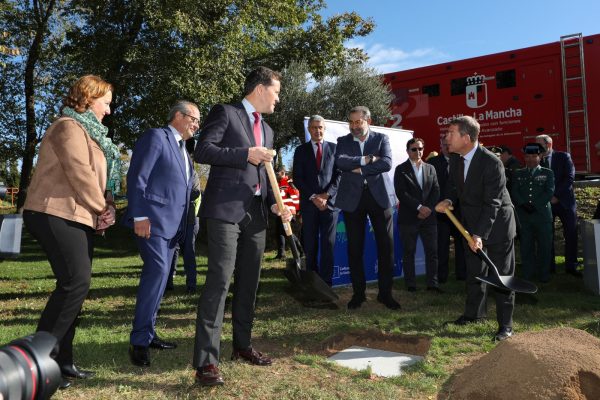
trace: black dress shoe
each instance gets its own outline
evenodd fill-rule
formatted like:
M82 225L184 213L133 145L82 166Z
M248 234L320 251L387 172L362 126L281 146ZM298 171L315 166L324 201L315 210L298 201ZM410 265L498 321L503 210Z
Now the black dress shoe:
M272 359L269 357L259 352L252 348L245 350L234 350L231 359L233 360L237 360L241 359L251 364L261 366L268 366L272 364Z
M438 293L444 293L444 290L436 286L437 287L427 287L426 291L432 291Z
M196 288L191 287L187 287L189 288L186 288L186 293L189 294L196 294Z
M87 379L92 377L96 374L93 372L79 369L73 364L68 365L64 365L60 367L61 373L63 377L68 378L83 379Z
M72 384L71 381L63 377L61 380L61 381L58 388L61 390L63 390L69 388L71 385Z
M366 301L366 298L363 293L363 295L358 295L354 294L349 302L348 301L347 308L350 309L357 309L361 307L362 303Z
M494 341L503 341L513 336L514 333L512 328L510 327L503 327L499 329L494 338Z
M151 342L150 341L149 347L151 348L163 350L170 349L174 349L177 347L176 343L164 341L160 339L156 334Z
M378 295L377 297L377 301L381 303L386 307L389 309L393 310L397 310L401 308L400 304L390 295L391 296L382 296Z
M416 292L417 290L417 288L413 286L411 286L407 288L407 291L410 292Z
M478 323L483 321L485 319L483 318L472 318L461 315L458 319L450 323L452 324L462 326L474 323Z
M223 385L224 381L217 366L210 364L196 369L195 377L196 381L202 386L212 386Z
M144 346L140 346L130 345L129 349L129 353L130 359L133 364L137 366L150 366L150 360L148 347Z

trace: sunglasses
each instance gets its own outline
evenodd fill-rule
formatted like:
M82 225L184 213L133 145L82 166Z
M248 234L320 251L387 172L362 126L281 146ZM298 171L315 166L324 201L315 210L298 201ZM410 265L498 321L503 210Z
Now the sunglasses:
M410 148L411 153L412 152L415 152L420 151L421 153L424 149L423 147L419 147L417 148Z

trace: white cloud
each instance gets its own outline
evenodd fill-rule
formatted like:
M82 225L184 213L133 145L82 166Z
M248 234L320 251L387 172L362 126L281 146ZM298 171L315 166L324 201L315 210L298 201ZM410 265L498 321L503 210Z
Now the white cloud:
M434 48L423 48L407 51L397 48L387 46L377 43L367 46L362 42L349 41L345 46L349 48L360 48L369 56L368 65L374 68L381 73L388 73L441 63L450 60L448 55Z

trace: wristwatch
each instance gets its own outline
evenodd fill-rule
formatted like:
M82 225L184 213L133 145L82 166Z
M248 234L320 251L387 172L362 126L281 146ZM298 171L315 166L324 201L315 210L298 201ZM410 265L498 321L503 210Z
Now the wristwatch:
M367 157L368 159L368 163L372 163L374 159L374 156L371 154L370 153Z

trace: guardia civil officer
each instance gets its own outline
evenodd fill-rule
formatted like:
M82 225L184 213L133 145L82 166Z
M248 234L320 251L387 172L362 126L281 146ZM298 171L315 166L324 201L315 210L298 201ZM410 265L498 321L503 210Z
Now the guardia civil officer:
M516 208L521 227L519 232L520 236L522 269L524 278L529 280L535 278L542 282L550 281L551 248L553 235L552 230L553 217L550 202L554 192L554 175L552 170L540 166L541 157L544 152L544 147L537 143L528 143L523 149L526 167L515 171L512 189L512 198Z

